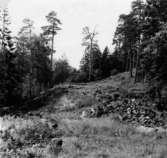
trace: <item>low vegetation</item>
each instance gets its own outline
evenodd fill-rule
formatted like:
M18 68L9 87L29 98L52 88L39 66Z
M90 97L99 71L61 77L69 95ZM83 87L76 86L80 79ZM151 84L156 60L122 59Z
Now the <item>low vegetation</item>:
M42 27L42 32L36 35L33 29L34 23L31 19L24 18L22 27L16 38L12 37L9 25L9 16L7 8L0 13L0 28L0 48L0 157L3 158L109 158L165 158L167 154L167 79L167 61L167 43L166 45L167 37L167 0L148 0L144 2L140 0L133 1L130 13L120 15L113 42L115 48L112 53L107 46L101 51L96 38L98 33L95 29L93 31L87 26L83 28L83 41L82 45L85 49L83 58L81 60L79 70L72 68L65 57L54 61L53 57L54 51L54 38L61 29L62 24L55 11L51 11L46 17L48 25Z
M4 116L0 118L0 157L18 157L23 158L38 157L51 158L49 157L70 158L81 157L85 158L90 157L94 158L105 157L129 157L136 158L140 157L145 158L151 157L160 158L165 156L167 144L166 145L167 133L166 128L158 127L147 127L132 121L128 122L124 121L122 116L115 112L103 113L99 116L95 115L88 115L84 117L81 117L83 111L89 111L91 108L96 110L98 106L104 106L105 97L107 93L114 94L116 89L119 90L115 87L108 87L109 83L112 81L115 86L120 85L120 80L113 81L114 80L114 76L109 79L84 85L71 85L66 93L59 95L53 92L51 93L55 95L50 96L50 103L46 106L39 109L20 116ZM98 100L96 94L101 94L102 98ZM117 101L112 98L112 102L116 104ZM62 85L58 88L63 87Z

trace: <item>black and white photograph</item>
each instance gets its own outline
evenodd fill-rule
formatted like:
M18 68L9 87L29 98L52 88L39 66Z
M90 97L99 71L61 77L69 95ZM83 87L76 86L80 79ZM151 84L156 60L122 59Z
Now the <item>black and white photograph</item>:
M0 0L0 158L167 158L167 0Z

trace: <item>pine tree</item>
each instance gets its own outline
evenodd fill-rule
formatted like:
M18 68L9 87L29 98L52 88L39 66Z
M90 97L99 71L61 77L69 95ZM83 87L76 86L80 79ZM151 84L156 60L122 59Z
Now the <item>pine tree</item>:
M109 71L111 71L110 58L110 52L108 47L105 47L105 48L102 54L101 65L102 77L104 78L109 77L111 72Z
M93 80L92 79L93 71L93 65L92 60L93 62L93 57L92 52L93 54L93 49L97 47L97 40L95 38L98 33L97 33L95 29L91 32L89 28L89 26L88 28L87 26L83 28L83 32L82 32L84 36L82 45L85 46L86 46L85 51L88 51L89 53L89 81Z
M80 64L80 68L82 72L86 75L88 81L90 81L100 79L101 77L101 52L98 45L96 44L95 43L92 47L91 53L90 50L89 45L85 50L85 52ZM90 64L91 66L91 80L90 79Z
M14 105L16 105L21 100L20 97L20 90L19 84L22 80L22 76L19 75L18 72L16 61L17 56L15 46L12 38L10 34L11 32L8 27L10 23L7 9L5 9L1 14L1 24L2 22L1 29L1 50L0 57L1 55L0 66L0 75L1 95L0 100L1 104L9 106Z
M61 22L57 17L57 13L55 11L51 11L46 17L47 21L48 21L49 25L45 26L42 27L43 33L43 35L47 36L47 38L50 42L51 39L51 50L52 48L51 57L51 67L53 70L53 55L55 51L54 50L54 39L56 34L57 36L57 32L62 29L58 26L62 24Z
M21 47L24 49L23 52L26 52L29 57L29 66L30 70L29 71L29 75L27 76L29 79L29 97L32 97L33 89L33 84L32 86L33 82L32 84L33 76L32 77L33 73L32 58L32 53L31 46L32 48L31 44L32 45L31 41L32 43L31 39L32 41L32 32L34 28L34 23L31 19L27 18L26 18L24 19L23 20L23 26L20 30L18 34L21 41L24 47Z

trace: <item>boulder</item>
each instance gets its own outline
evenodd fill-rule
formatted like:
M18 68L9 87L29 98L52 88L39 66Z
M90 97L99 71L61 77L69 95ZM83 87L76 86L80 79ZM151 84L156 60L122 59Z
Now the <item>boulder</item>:
M136 132L143 133L143 134L147 134L155 132L157 130L154 128L142 126L138 126L137 128L136 126Z

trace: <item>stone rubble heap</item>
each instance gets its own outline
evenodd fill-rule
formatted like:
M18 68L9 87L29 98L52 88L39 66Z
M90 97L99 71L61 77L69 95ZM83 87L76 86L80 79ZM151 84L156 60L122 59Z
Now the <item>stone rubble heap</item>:
M89 117L100 117L104 115L107 115L111 113L117 113L121 116L123 121L128 122L136 123L144 126L151 127L160 127L165 126L165 124L167 120L167 114L165 113L160 112L156 110L153 110L156 105L155 104L140 98L136 99L123 97L122 98L118 91L111 91L111 88L110 91L111 92L104 90L105 91L101 90L98 89L93 92L91 92L94 97L100 102L100 104L95 106L94 107L89 109L88 116Z

